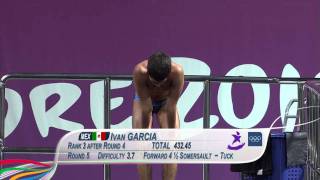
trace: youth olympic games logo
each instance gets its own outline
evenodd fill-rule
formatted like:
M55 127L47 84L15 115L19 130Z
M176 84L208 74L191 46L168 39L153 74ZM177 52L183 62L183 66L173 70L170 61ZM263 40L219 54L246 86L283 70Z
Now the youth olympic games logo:
M232 150L238 150L244 147L245 143L241 143L241 139L240 141L241 136L239 132L237 130L236 134L232 134L232 135L234 139L231 145L228 145L227 149Z

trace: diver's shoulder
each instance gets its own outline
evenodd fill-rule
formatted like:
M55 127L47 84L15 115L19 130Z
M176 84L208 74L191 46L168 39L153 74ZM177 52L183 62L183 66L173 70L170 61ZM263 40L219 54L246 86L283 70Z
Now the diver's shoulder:
M140 62L141 63L136 64L133 71L133 75L143 75L147 74L147 60L144 60Z
M173 70L171 70L174 75L184 75L183 67L179 64L175 63L172 63L171 69Z

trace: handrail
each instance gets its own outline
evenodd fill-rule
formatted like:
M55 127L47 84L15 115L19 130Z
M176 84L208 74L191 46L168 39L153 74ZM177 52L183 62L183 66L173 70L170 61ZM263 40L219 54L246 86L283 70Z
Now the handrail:
M284 121L283 126L286 127L287 127L287 122L289 118L293 118L298 119L297 113L296 115L289 115L289 112L291 107L294 103L298 103L298 99L291 99L286 107L285 112Z
M103 80L109 78L112 80L132 80L132 75L119 75L97 74L87 74L65 73L61 74L53 73L16 73L14 74L7 74L2 76L1 80L4 84L8 79L53 79L76 80ZM270 77L260 77L238 76L228 76L192 75L185 75L185 81L200 81L202 82L208 80L212 82L231 82L264 83L293 83L295 84L300 83L304 83L307 81L320 81L320 78L312 78L308 77L304 78L299 78L291 77L293 78Z

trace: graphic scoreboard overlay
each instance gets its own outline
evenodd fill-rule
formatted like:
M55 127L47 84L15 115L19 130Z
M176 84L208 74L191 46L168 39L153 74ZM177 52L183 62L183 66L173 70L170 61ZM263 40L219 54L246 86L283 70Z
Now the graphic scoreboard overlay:
M260 129L110 129L86 129L74 131L67 134L62 138L57 146L55 160L57 164L103 164L108 163L112 164L117 163L185 163L199 164L208 163L212 164L217 163L221 164L244 163L255 161L261 157L265 151L270 129L266 128Z

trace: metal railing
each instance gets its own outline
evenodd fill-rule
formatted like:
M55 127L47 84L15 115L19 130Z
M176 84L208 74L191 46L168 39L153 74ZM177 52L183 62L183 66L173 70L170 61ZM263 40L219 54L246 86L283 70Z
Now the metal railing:
M314 121L316 120L320 118L319 113L320 115L320 89L319 82L309 82L304 84L302 94L303 92L303 102L302 106L305 108L301 112L301 119L302 123L310 122L311 120L316 122L314 122L301 127L302 131L306 131L308 135L308 150L307 157L306 176L306 180L316 180L320 179L320 161L319 156L320 144L319 139L320 133L319 129L320 125L319 121Z
M0 83L0 107L1 105L0 114L0 158L3 159L5 152L28 152L51 153L55 152L55 148L47 147L5 147L4 133L5 107L5 89L7 81L15 79L21 79L46 80L50 80L48 79L57 80L104 80L104 128L110 128L111 122L111 112L110 103L111 93L111 89L110 85L112 80L132 80L132 75L117 75L95 74L41 74L21 73L19 74L9 74L2 77ZM185 75L185 81L198 82L204 82L204 88L203 121L203 128L210 128L210 102L211 92L210 90L211 82L215 82L244 83L252 83L275 84L297 84L298 86L299 97L302 95L302 85L309 81L319 81L319 79L313 78L279 78L275 77L271 78L267 77L236 77L226 76L222 77L202 76L196 76ZM110 165L104 164L104 180L111 180L111 172ZM206 180L210 179L210 165L203 165L203 179ZM299 100L299 107L301 107L302 102L302 98L298 98ZM310 140L311 144L316 142ZM298 116L301 117L300 113Z

